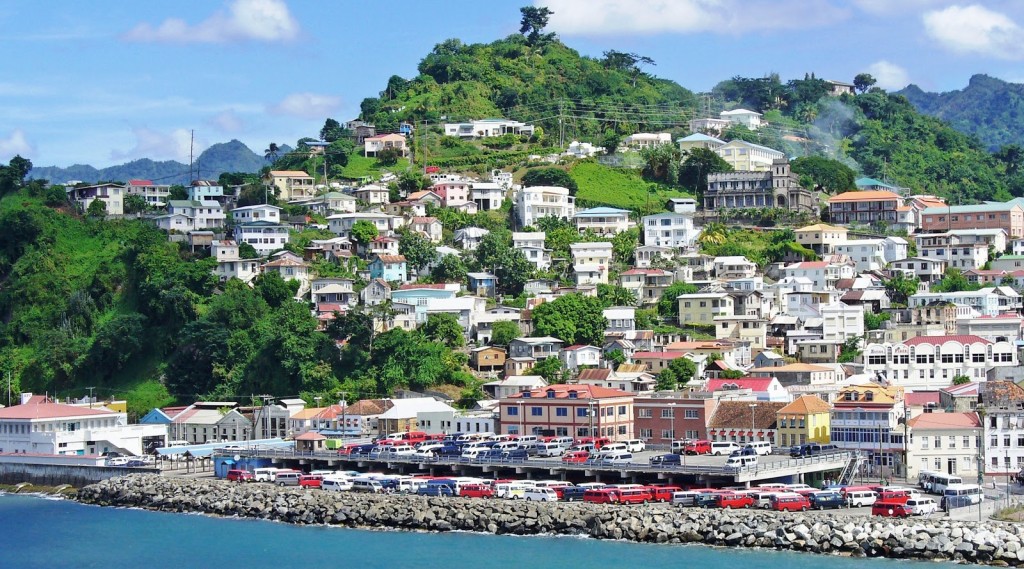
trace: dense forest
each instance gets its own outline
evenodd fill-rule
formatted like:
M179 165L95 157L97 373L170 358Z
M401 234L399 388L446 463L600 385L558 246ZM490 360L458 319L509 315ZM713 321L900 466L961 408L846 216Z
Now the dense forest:
M995 151L1007 145L1024 145L1024 84L1010 83L981 73L971 77L967 86L963 89L940 93L925 92L919 86L912 84L896 93L907 98L919 112L942 119L958 130L974 135L991 150Z

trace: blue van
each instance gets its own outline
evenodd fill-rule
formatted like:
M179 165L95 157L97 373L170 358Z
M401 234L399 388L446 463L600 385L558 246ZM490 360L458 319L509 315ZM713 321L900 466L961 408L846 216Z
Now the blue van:
M670 466L681 465L681 455L673 453L667 454L653 456L649 460L650 465L655 466Z
M417 490L417 494L426 496L443 497L450 497L456 495L456 481L449 479L437 479L428 481L426 485L420 486Z

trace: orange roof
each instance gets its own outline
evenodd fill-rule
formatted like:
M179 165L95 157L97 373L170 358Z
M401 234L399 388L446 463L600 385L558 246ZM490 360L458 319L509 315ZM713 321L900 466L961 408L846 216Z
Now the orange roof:
M839 194L829 199L829 203L839 202L862 201L895 200L902 200L901 196L889 191L881 190L870 190L866 191L850 191Z
M908 424L911 428L930 429L951 429L980 428L981 426L977 413L923 413L909 420Z
M830 405L819 397L812 395L803 395L779 410L778 413L783 414L794 414L805 415L830 412Z

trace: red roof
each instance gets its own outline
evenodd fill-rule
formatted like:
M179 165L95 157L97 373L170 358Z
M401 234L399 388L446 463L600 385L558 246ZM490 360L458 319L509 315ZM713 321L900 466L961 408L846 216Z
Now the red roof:
M17 420L61 418L84 416L116 415L116 413L101 409L91 409L87 407L80 407L56 403L28 403L0 409L0 419L13 419Z
M318 312L322 313L327 312L331 313L336 312L346 312L347 307L339 303L319 303L317 307Z
M915 392L909 392L905 394L905 401L908 406L923 406L929 404L939 405L940 399L939 391L917 391Z
M911 428L920 429L950 429L973 428L980 428L981 424L977 413L967 412L959 413L923 413L909 420L908 424Z
M931 345L940 345L949 342L957 342L961 344L974 344L976 343L989 344L993 343L976 335L950 335L948 336L920 336L903 341L904 345L913 346L924 344Z
M569 392L574 391L579 399L602 398L610 398L627 397L632 395L620 390L591 385L581 384L577 385L561 384L556 384L532 390L528 393L530 398L540 399L547 398L547 392L553 391L556 399L569 399ZM511 396L511 398L522 398L524 394L520 393Z
M754 392L766 392L774 379L770 377L747 377L738 379L709 379L707 386L707 390L712 392L725 390L727 385L730 389L750 389Z
M300 441L315 441L326 440L326 437L316 432L310 431L295 437L295 440Z
M588 345L573 345L562 349L564 350L562 351L574 351L579 350L585 348L592 348L597 349L596 347Z
M667 271L659 269L646 269L634 268L621 273L619 275L646 275L665 276L669 274Z
M152 186L155 184L151 180L139 179L133 179L129 180L128 184L132 186Z

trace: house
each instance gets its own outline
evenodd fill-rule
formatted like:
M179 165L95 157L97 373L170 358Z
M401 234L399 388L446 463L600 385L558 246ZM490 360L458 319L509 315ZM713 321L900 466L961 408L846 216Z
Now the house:
M777 416L779 411L787 405L783 402L763 401L728 401L719 402L708 422L708 433L710 441L730 441L742 445L749 442L770 442L773 446L778 444L778 429Z
M584 210L577 211L573 218L579 232L583 233L589 230L602 237L611 237L630 229L629 215L631 211L608 207L595 207Z
M836 282L841 279L854 277L854 268L847 264L832 263L824 261L806 261L787 265L782 270L782 276L791 278L800 277L809 279L812 283L815 290L835 289Z
M721 280L736 279L744 279L753 277L757 274L758 268L756 264L742 256L720 256L713 259L712 267L715 277Z
M957 376L965 376L974 381L982 382L1006 377L1017 364L1017 351L1013 344L1007 341L993 342L977 336L965 335L946 336L919 336L897 344L890 343L870 344L863 349L864 371L883 384L899 385L910 390L935 389L948 387Z
M906 407L904 403L904 388L896 386L882 386L873 384L842 386L834 399L830 423L831 433L831 443L842 449L866 453L875 477L891 476L896 466L906 464L904 443L905 437L903 424L906 417Z
M984 410L983 441L985 469L986 474L1017 473L1024 462L1024 446L1017 444L1024 435L1024 423L1021 419L1021 411L1024 407L1024 388L1011 381L993 381L981 385L980 389L979 406Z
M351 195L340 192L329 192L322 195L317 198L317 202L311 205L320 211L324 215L328 215L336 213L353 213L356 211L357 199Z
M847 241L848 229L843 227L834 226L822 223L819 223L794 230L797 243L812 250L820 256L833 254L835 245Z
M374 255L369 264L370 278L375 279L379 278L391 282L405 282L407 279L407 273L406 258L402 255Z
M646 370L655 375L667 368L671 362L679 358L688 356L686 351L637 351L633 353L632 360L636 363L645 366Z
M713 151L732 167L733 172L751 173L756 172L770 172L773 168L773 164L777 161L785 161L786 157L784 153L767 147L740 140L733 140ZM759 178L750 178L754 180Z
M756 130L762 126L762 114L749 110L740 108L732 110L719 112L720 119L729 121L730 123L744 126L751 130Z
M224 201L224 188L218 183L214 181L202 180L194 180L186 189L187 195L187 199L193 201Z
M124 199L126 195L126 189L121 185L109 183L95 185L79 186L67 186L65 190L68 200L75 204L82 212L86 212L93 201L98 200L104 203L107 215L115 215L119 216L124 214Z
M190 231L225 227L225 216L222 206L218 202L210 200L199 201L187 200L168 200L167 205L169 215L182 215L187 218Z
M495 346L481 346L470 350L470 354L469 365L475 370L481 372L497 372L503 370L506 358L506 349Z
M989 260L989 243L978 236L962 234L947 233L937 233L921 234L916 237L919 255L926 258L939 260L944 262L947 268L956 268L962 271L982 268Z
M467 273L468 284L466 289L472 294L485 297L493 298L496 293L497 277L492 274L484 272Z
M441 197L435 193L429 190L423 190L411 193L406 198L410 203L423 205L425 207L429 205L436 207L440 207L442 203Z
M922 282L931 283L942 279L946 269L946 262L941 259L916 256L892 261L889 265L889 270L902 272L906 276L912 278L917 278Z
M957 385L953 385L939 390L940 401L938 407L946 412L972 412L978 410L979 398L983 385L990 385L996 382L983 384L978 382L970 382Z
M671 212L644 216L641 221L643 243L648 246L654 246L665 247L678 250L689 249L696 245L700 232L693 222L694 212Z
M693 119L688 122L688 127L691 132L696 132L710 134L720 135L733 124L730 120L711 118L701 118L699 119Z
M779 380L773 377L745 377L737 379L716 378L707 380L705 389L710 392L728 394L726 393L748 390L753 398L760 401L782 402L787 403L791 401L789 393Z
M633 395L616 389L587 385L555 384L510 396L499 400L499 407L501 430L503 434L551 434L555 436L603 436L615 441L633 439Z
M699 148L714 151L727 143L719 139L699 132L696 132L685 137L680 138L676 141L681 151L688 152L694 149Z
M311 280L310 287L313 302L318 305L323 304L330 304L346 306L355 306L358 302L358 296L354 289L354 283L353 279L330 277L322 277Z
M654 264L660 261L670 261L675 258L676 254L675 250L670 248L661 246L643 245L634 249L634 267L642 269L650 268ZM687 280L693 280L693 271L687 267L681 267L676 270L683 271L682 279Z
M170 194L170 185L156 184L149 180L139 179L130 179L124 188L126 195L137 195L143 198L150 207L157 208L161 208L165 206Z
M571 244L570 248L577 285L585 285L608 284L609 269L612 259L612 242L585 242Z
M218 442L249 440L252 422L237 410L237 402L198 402L191 405L173 417L169 434L171 440L186 441L190 444L202 444Z
M478 211L490 211L500 209L505 199L506 190L502 185L492 182L472 182L470 185L470 194L469 199L476 204Z
M435 217L424 216L422 217L417 216L410 219L407 226L411 231L419 233L423 235L433 243L440 243L442 240L442 222Z
M109 452L117 452L131 456L147 454L157 447L166 446L168 439L168 424L162 422L128 425L127 413L100 407L94 408L53 402L44 397L25 392L21 396L21 403L0 409L0 453L12 453L54 455L99 455Z
M727 292L699 292L697 293L683 294L676 297L679 307L679 324L683 326L690 324L712 324L716 317L725 317L734 315L734 300Z
M425 322L427 318L427 310L435 301L456 299L461 286L457 283L439 283L437 284L403 284L398 289L391 292L391 300L395 303L401 303L415 307L417 322Z
M655 394L637 395L634 399L634 429L636 436L651 445L664 445L667 449L673 441L683 439L696 440L707 439L707 420L713 413L718 401L708 395L695 392L660 392Z
M545 232L512 232L512 247L517 250L522 251L527 260L534 264L540 270L545 270L550 267L552 261L551 259L550 250L545 248L545 244L546 236Z
M829 80L825 80L829 87L829 96L839 96L844 94L855 95L855 87L853 84L839 81Z
M455 410L451 411L434 411L420 412L417 416L417 421L420 429L429 435L435 435L461 433L494 433L496 429L496 418L494 412L490 410L472 410L466 411Z
M547 386L548 384L543 377L536 375L511 375L505 377L503 380L484 383L481 387L484 393L493 399L502 399L513 396L520 393L542 388Z
M469 180L462 179L458 180L447 180L436 182L431 189L431 190L441 198L443 207L453 208L461 206L469 202L471 182Z
M304 285L308 282L308 276L309 264L299 259L292 258L291 256L282 256L265 263L262 267L263 273L277 272L284 281L298 281ZM299 290L304 290L306 286L302 286Z
M236 278L247 283L253 280L259 273L259 259L240 259L238 243L231 240L214 240L211 247L211 255L217 262L217 266L214 270L214 274L222 281Z
M263 204L239 207L231 210L232 220L237 224L241 224L255 222L268 222L276 224L281 222L281 208L276 206Z
M831 406L819 397L814 395L802 395L777 411L776 416L779 436L777 444L784 447L789 446L802 445L808 443L829 443L831 434L830 419Z
M906 257L908 249L906 240L900 237L889 236L881 239L863 239L834 244L834 253L846 256L853 260L857 271L876 271L884 269L888 263Z
M263 177L263 181L266 185L276 188L278 197L282 202L289 202L312 199L315 195L315 179L305 171L283 170L271 170Z
M902 205L902 198L893 192L885 190L867 190L863 191L851 191L838 194L829 199L829 218L832 223L869 225L880 224L887 227L895 223L897 219L897 208Z
M665 290L676 280L673 274L661 269L630 269L619 274L619 285L633 293L640 304L656 304L661 298Z
M584 345L575 345L567 347L560 351L559 356L565 368L574 372L583 367L596 367L601 364L602 356L602 350L596 346Z
M352 190L352 195L357 199L371 206L388 204L390 200L388 188L375 184L368 184Z
M921 228L923 232L930 233L949 232L954 230L1003 229L1009 238L1024 238L1024 207L1017 199L1009 202L989 202L977 205L967 205L932 207L924 209L921 213Z
M748 315L733 315L714 316L715 336L717 340L729 340L749 344L752 350L768 348L767 339L767 333L768 321L758 316Z
M671 133L637 133L628 136L623 139L622 145L629 149L640 150L654 148L658 146L672 143Z
M167 232L174 231L180 233L188 233L191 229L193 220L184 214L178 213L157 216L151 219L155 222L157 228Z
M328 229L340 237L350 238L352 228L358 221L367 221L376 227L380 235L388 236L404 224L403 218L382 213L372 212L359 212L355 213L337 214L328 217Z
M1022 308L1021 295L1010 287L1002 286L988 287L973 291L966 291L925 293L921 292L911 295L908 299L908 305L912 308L930 305L936 302L949 303L970 308L985 316L994 317L1007 312L1013 312L1020 313Z
M507 134L533 136L534 132L534 126L513 120L494 118L488 118L462 123L444 123L444 135L471 139L497 137Z
M446 404L431 397L412 397L414 398L390 399L391 407L378 417L377 428L379 435L386 436L386 434L418 430L419 425L418 418L421 414L438 412L447 413L454 413L455 409Z
M799 177L793 173L787 160L781 156L764 164L747 165L756 168L709 174L707 180L708 186L704 193L704 209L709 211L758 208L781 208L795 211L814 212L818 209L814 193L803 188L799 184ZM728 145L719 150L719 153L731 152ZM740 144L735 141L729 144Z
M840 379L834 367L801 363L795 363L764 367L756 367L747 372L754 377L769 377L777 379L784 388L795 385L811 385L834 384Z
M362 256L366 256L375 254L390 255L395 255L399 254L399 244L400 240L394 237L382 236L378 236L365 245L361 244L357 244L357 252Z
M235 223L234 236L236 242L249 244L262 256L266 256L275 251L282 249L288 242L290 234L288 228L277 223L265 221Z
M535 226L537 221L544 217L554 217L560 219L571 219L575 212L575 199L566 188L546 186L535 186L520 189L516 195L516 210L520 227Z
M644 370L637 372L620 372L607 368L581 369L576 380L579 385L592 385L614 389L633 394L649 393L655 390L656 383L654 376Z
M466 251L475 251L486 235L490 233L489 230L477 227L466 227L468 228L459 229L454 232L454 243Z
M556 338L547 337L527 337L514 339L509 344L509 349L508 354L510 358L532 358L535 360L541 360L550 357L557 357L565 342Z
M396 149L402 157L409 155L406 141L406 137L400 134L391 133L365 137L363 141L364 147L364 155L368 157L373 156L377 156L380 151L388 149Z
M363 290L359 294L360 302L366 306L370 307L379 305L390 299L392 291L390 284L384 278L376 278L371 280Z
M776 352L770 351L763 351L754 357L753 364L755 370L762 370L770 374L770 370L766 370L765 368L777 368L786 365L784 357Z
M580 159L591 157L601 153L604 149L591 143L572 140L563 155L569 156Z
M965 480L976 480L979 468L984 466L979 459L979 455L984 430L977 412L950 412L942 413L924 412L908 420L907 478L915 478L923 471L939 472L958 476Z
M636 328L635 318L636 308L627 306L614 306L603 309L602 313L607 322L605 334L617 334L634 331Z

